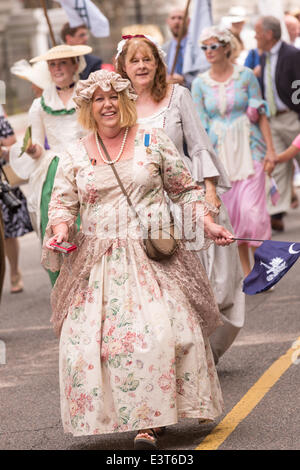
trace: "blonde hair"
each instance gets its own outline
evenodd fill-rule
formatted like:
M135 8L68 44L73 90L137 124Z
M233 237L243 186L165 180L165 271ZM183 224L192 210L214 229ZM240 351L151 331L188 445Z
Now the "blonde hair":
M128 97L125 91L123 91L118 93L119 113L120 120L119 120L121 128L128 127L132 127L136 124L137 118L137 113L136 109L135 102ZM95 119L93 115L92 104L93 106L93 100L92 98L89 102L83 101L79 109L77 109L77 119L80 125L85 129L91 131L97 131L98 127Z

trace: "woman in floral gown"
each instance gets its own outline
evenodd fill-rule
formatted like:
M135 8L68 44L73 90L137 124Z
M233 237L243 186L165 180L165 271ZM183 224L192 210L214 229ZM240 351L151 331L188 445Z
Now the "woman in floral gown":
M196 78L192 85L192 95L202 122L212 142L216 152L228 173L232 186L231 190L222 195L222 199L228 211L235 235L240 238L255 239L269 239L271 235L271 229L270 218L267 210L265 188L265 174L263 170L270 171L274 168L275 154L270 130L267 118L268 109L267 104L263 101L257 79L252 71L246 67L234 64L230 60L232 35L229 30L213 26L202 31L200 40L208 61L211 65L210 69ZM249 247L254 251L260 244L256 241L238 241L239 253L245 277L251 270Z
M222 396L207 336L220 324L220 316L206 275L196 253L187 249L183 240L179 241L180 247L172 257L160 262L148 259L143 246L143 235L140 223L128 207L127 201L99 144L101 138L144 226L161 218L164 224L169 218L169 208L165 195L179 204L202 210L205 236L222 245L232 244L232 235L220 225L215 224L206 206L204 192L192 179L175 147L163 130L155 129L146 132L136 125L135 95L128 80L113 72L102 70L91 74L89 79L78 83L75 100L79 108L79 122L94 132L70 146L60 160L49 209L49 219L43 253L43 264L53 270L62 269L52 292L53 325L60 337L60 384L62 420L65 431L77 436L115 432L138 431L135 441L135 449L156 447L156 437L151 429L176 423L180 417L214 419L222 412ZM50 247L52 242L72 241L79 248L65 258ZM82 227L80 232L74 236L74 221L80 212ZM192 220L200 223L201 218L197 217Z

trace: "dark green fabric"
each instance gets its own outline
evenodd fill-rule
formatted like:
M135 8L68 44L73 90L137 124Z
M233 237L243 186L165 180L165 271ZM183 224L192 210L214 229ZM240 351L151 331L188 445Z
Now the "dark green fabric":
M41 227L42 241L44 238L46 229L48 222L48 207L50 202L54 181L55 176L57 169L59 158L55 156L49 166L47 174L42 190L40 209L41 215ZM59 274L59 271L53 272L47 270L49 275L52 286L53 287Z
M43 95L41 98L41 105L44 111L49 114L56 116L67 115L71 115L75 113L76 111L75 107L68 110L64 109L57 110L53 110L51 107L46 105L44 99Z
M40 208L41 214L41 227L42 241L44 238L46 229L48 222L48 208L50 201L55 177L59 160L58 156L54 158L49 166L45 182L44 183L42 191L41 202ZM47 269L51 282L53 288L60 271L53 272ZM80 228L80 216L78 215L76 222L77 230L81 229Z

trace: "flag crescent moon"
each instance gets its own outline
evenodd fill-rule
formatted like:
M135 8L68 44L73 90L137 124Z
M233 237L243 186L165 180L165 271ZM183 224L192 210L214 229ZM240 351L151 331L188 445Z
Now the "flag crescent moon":
M292 254L296 254L300 253L300 250L298 251L293 250L293 246L296 244L294 242L291 246L290 244L289 251L289 253Z

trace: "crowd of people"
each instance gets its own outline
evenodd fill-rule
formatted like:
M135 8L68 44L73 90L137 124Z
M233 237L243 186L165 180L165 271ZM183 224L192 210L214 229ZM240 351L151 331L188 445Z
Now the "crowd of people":
M24 287L18 263L19 237L34 230L40 239L42 250L42 264L49 274L51 285L52 324L59 339L59 369L62 423L65 431L77 436L135 430L134 449L156 449L160 433L181 418L197 418L199 422L215 420L223 410L223 400L216 367L220 358L234 341L245 321L245 298L242 289L243 280L251 271L258 240L271 238L273 230L284 230L283 216L298 203L292 180L297 169L293 163L300 149L300 106L293 96L293 84L300 75L299 22L297 15L286 14L286 24L291 36L290 44L281 40L281 22L273 16L259 17L255 25L257 48L246 53L242 32L246 20L240 12L231 11L230 24L216 25L203 29L199 42L208 65L204 73L183 74L183 62L188 30L183 11L173 10L167 20L172 39L161 47L153 38L140 34L120 38L109 70L91 53L86 26L71 28L67 23L62 30L62 44L27 62L20 61L11 72L32 82L35 98L28 113L31 141L22 157L12 129L4 113L0 118L1 154L21 177L28 180L28 202L19 188L13 189L20 203L16 212L0 201L3 219L0 234L10 266L11 293L21 292ZM153 257L148 250L146 241L154 231L161 234L151 242L160 256ZM274 206L270 196L270 184L277 184L280 200ZM77 248L66 256L55 248L69 243ZM165 230L176 249L165 249L161 236ZM177 53L178 37L183 31L183 38ZM1 265L0 280L5 275Z

